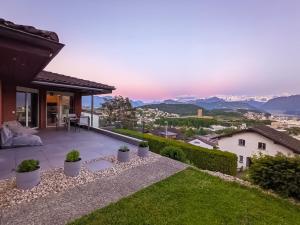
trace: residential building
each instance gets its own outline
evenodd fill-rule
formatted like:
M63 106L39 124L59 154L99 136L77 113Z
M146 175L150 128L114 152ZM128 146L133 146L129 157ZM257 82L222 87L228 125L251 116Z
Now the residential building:
M17 25L11 22L0 19L0 124L6 121L17 120L24 126L42 128L50 127L54 125L56 120L60 121L69 114L74 113L80 116L81 112L81 97L84 95L105 94L112 93L115 87L103 84L55 73L44 71L43 70L48 64L60 51L65 46L59 40L58 35L53 32L40 30L30 26Z
M274 156L279 153L289 156L293 156L300 153L300 141L290 136L285 133L278 131L268 126L260 125L261 126L252 127L247 129L234 132L230 134L223 135L216 137L218 140L218 146L220 150L228 151L236 154L238 158L238 168L245 168L249 166L251 162L251 156L262 154Z

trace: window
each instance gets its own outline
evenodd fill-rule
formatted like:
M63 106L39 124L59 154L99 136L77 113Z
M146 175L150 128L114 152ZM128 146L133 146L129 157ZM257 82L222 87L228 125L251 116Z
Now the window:
M266 143L258 142L258 149L263 150L267 149L266 148Z
M30 127L38 127L38 93L33 93L22 91L17 91L16 94L16 120L20 122L23 126Z
M238 143L240 147L241 146L245 146L245 140L243 139L239 139Z
M239 163L243 163L243 156L240 155L239 158Z

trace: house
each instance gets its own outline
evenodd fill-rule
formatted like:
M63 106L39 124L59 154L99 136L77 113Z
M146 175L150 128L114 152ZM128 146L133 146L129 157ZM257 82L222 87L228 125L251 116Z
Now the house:
M213 149L216 148L217 144L216 142L212 141L207 138L201 136L197 136L199 137L195 139L188 142L189 143L193 145L209 149Z
M238 158L238 168L245 168L249 166L251 162L251 157L260 154L264 154L274 156L279 153L289 156L300 154L300 141L286 134L276 130L268 126L260 125L261 126L252 127L247 129L234 132L233 133L216 137L218 140L218 146L220 150L228 151L236 154Z
M29 127L44 128L54 126L56 119L61 120L68 114L74 113L80 116L81 112L81 97L85 95L106 94L111 93L115 88L111 86L46 71L43 70L60 51L65 46L59 40L57 33L37 29L31 26L18 25L0 18L0 124L6 121L17 120L23 125Z

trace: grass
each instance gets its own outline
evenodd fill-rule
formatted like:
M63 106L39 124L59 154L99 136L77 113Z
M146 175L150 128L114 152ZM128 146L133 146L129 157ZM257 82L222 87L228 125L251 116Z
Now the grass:
M175 225L203 224L204 225L236 225L295 225L300 224L300 207L292 204L286 200L273 197L265 194L258 190L241 186L235 183L224 182L220 179L198 171L191 168L185 170L119 201L96 211L73 222L72 225L97 225L103 224L107 225L116 224L145 225L153 224L158 225L168 224Z

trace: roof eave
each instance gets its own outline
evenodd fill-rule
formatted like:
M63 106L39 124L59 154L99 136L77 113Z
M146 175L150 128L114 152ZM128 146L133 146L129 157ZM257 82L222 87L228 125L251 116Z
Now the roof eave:
M112 93L113 89L114 90L116 89L114 87L110 89L108 88L98 88L82 86L66 84L56 83L52 82L38 81L32 81L33 84L45 86L55 87L62 88L66 88L73 89L79 92L81 92L85 95L98 94L107 94Z

